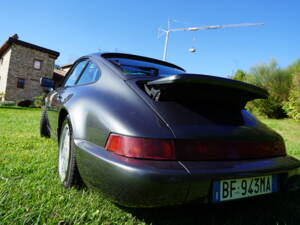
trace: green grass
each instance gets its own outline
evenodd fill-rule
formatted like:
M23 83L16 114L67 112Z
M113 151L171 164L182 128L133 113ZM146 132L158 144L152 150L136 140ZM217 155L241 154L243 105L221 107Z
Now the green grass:
M299 159L300 159L300 121L297 122L291 119L283 119L279 120L271 119L261 119L261 121L268 125L268 126L272 128L282 135L284 137L286 146L288 150L288 153Z
M39 137L38 133L40 109L26 109L15 107L0 107L0 224L105 224L209 224L213 225L220 224L238 224L242 225L253 224L275 225L288 224L300 224L300 192L265 197L232 202L226 204L212 205L194 205L156 209L127 209L113 204L96 191L88 189L78 190L65 190L60 183L57 174L57 145L55 141ZM290 154L300 158L300 123L288 119L284 120L268 120L264 119L263 122L274 128L284 136Z

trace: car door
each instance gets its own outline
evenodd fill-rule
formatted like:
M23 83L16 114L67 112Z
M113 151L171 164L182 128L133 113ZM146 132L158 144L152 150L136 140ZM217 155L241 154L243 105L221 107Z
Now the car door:
M59 117L59 113L62 108L67 108L67 105L70 100L76 95L76 84L80 77L83 72L88 64L88 59L82 59L78 61L77 61L71 69L67 74L61 86L62 87L59 87L48 95L48 101L46 101L46 106L47 108L49 121L51 129L51 134L55 136L57 136L58 121Z

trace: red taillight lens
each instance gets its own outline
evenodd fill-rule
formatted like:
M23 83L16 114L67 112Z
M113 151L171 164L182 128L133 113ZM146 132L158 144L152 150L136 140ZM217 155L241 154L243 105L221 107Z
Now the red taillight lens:
M176 155L178 159L183 160L227 160L246 159L263 158L270 157L281 156L286 154L285 147L283 142L220 142L192 140L179 140L175 141L176 151Z
M285 155L285 147L283 142L227 142L211 141L189 140L173 140L140 138L125 136L114 134L110 134L105 147L107 150L123 156L134 158L152 159L163 160L226 160L247 159L273 157Z
M175 153L173 143L171 140L155 139L138 138L134 137L122 136L114 134L111 134L108 139L106 145L106 149L115 153L121 155L128 157L137 158L151 159L164 160L176 160Z

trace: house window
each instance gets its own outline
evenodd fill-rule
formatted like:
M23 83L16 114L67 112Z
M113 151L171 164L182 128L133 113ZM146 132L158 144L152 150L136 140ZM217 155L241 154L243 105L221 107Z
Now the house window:
M39 70L41 70L42 65L42 61L40 60L35 59L34 62L34 66L33 64L34 68L34 69Z
M3 63L3 58L0 58L0 65L4 64Z
M21 78L18 78L17 83L17 88L21 88L24 89L25 83L25 79Z

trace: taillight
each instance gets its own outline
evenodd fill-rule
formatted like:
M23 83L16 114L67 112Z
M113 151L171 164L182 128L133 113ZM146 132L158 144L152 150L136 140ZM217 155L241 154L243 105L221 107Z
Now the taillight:
M154 159L161 160L228 160L262 158L285 155L285 147L283 142L230 142L190 140L155 139L142 138L125 136L114 134L110 134L105 147L109 151L113 152L120 155L132 158Z
M140 138L125 136L114 134L110 134L106 144L106 149L115 153L121 155L128 157L137 158L151 159L164 160L176 160L175 153L173 143L171 140L155 139Z
M177 159L184 160L229 160L246 159L263 158L270 157L281 156L286 154L285 147L283 142L224 142L214 141L184 140L175 141L176 151L176 155Z

